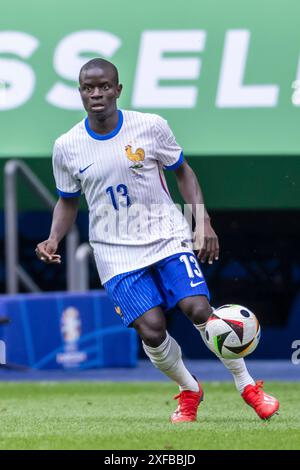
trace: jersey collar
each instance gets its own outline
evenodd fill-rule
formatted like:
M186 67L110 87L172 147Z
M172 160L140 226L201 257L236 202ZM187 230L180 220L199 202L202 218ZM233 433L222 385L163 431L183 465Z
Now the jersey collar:
M85 125L85 128L88 134L93 138L97 140L106 140L110 139L114 137L118 134L121 129L123 122L123 114L121 110L118 110L118 123L115 129L110 132L111 133L105 134L99 134L95 132L90 128L88 120L88 116L84 121Z

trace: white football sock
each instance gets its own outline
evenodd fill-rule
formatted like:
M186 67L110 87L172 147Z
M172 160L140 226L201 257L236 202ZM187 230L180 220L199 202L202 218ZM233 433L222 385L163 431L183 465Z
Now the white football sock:
M241 359L224 359L217 356L220 360L225 366L232 374L234 379L237 390L242 393L245 387L250 384L255 386L255 383L253 379L250 375L247 369L244 359L240 358ZM200 332L202 338L207 347L211 350L205 336L205 329L206 323L198 325L194 325L196 329Z
M162 372L179 385L180 391L187 390L198 392L199 388L197 382L186 368L182 360L181 349L177 342L167 332L167 336L162 344L155 348L148 346L143 342L142 342L144 350L147 355L155 367L161 370Z

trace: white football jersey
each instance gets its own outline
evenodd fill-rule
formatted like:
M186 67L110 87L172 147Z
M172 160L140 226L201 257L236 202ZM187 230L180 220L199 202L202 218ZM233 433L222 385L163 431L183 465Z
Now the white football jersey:
M84 193L89 209L89 238L94 254L100 278L103 284L114 276L150 265L173 254L184 252L192 252L191 230L186 220L171 199L163 172L164 169L173 170L179 167L183 161L182 151L166 121L158 115L119 110L118 126L111 133L104 135L96 134L89 126L87 118L76 125L68 132L56 140L53 155L53 167L58 194L62 197L76 197Z

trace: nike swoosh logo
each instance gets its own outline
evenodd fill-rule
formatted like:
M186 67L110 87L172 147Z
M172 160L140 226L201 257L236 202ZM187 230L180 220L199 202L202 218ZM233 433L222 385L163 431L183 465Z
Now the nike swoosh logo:
M81 173L85 172L88 168L94 164L94 162L92 163L86 167L82 169L80 167L79 172L80 173Z
M195 283L192 281L191 280L190 286L192 287L196 287L196 286L201 284L205 282L206 281L202 281Z

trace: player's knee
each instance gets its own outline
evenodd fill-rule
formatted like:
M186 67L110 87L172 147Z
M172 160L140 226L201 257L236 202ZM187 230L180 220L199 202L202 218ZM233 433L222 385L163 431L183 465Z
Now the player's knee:
M197 325L200 324L205 323L211 314L212 313L212 309L208 302L198 305L197 304L192 307L191 314L192 314L191 319L192 322Z
M147 323L138 323L134 325L137 332L144 343L148 346L153 347L157 347L162 344L166 337L166 332L165 325L161 322L152 322L151 324Z
M132 325L135 329L144 343L148 346L153 347L157 347L161 345L166 338L166 321L163 312L158 309L154 309L148 312L147 312L136 320Z
M212 308L209 303L206 297L201 297L199 300L199 297L191 297L193 298L183 299L187 301L180 306L182 310L194 324L198 325L206 322L212 312Z

